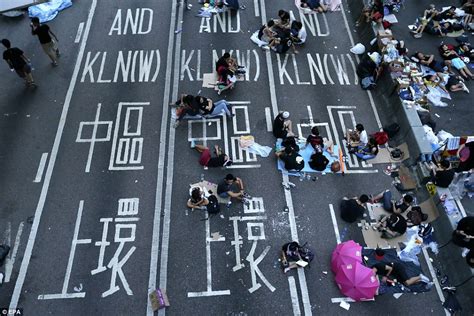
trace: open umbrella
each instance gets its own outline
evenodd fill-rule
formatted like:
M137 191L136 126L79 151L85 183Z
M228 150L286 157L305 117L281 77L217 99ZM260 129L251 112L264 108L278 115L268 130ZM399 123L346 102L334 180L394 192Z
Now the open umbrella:
M335 279L339 288L343 294L357 301L373 299L379 286L378 278L376 277L371 269L357 262L353 264L342 265L337 274Z
M351 264L357 262L362 262L361 252L362 246L352 240L350 240L345 242L338 244L332 254L331 265L332 271L336 274L342 265Z

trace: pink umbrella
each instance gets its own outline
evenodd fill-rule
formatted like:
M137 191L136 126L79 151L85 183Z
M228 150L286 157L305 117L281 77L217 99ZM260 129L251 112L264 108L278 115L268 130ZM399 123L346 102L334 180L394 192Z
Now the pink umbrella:
M371 269L357 262L355 263L341 266L335 278L337 285L343 294L357 301L373 299L379 287L379 282L377 277L376 277Z
M352 264L356 262L362 263L362 259L361 254L362 247L357 243L351 240L338 244L332 254L331 265L332 271L336 274L342 265Z

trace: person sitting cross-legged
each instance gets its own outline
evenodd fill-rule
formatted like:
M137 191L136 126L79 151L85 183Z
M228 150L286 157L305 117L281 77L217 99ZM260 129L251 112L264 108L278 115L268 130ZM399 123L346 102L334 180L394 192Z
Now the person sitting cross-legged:
M188 198L187 205L188 207L194 210L195 209L205 209L205 206L209 204L209 202L202 191L199 187L194 187L191 191L191 196L189 200Z
M225 178L224 178L218 183L217 190L217 194L222 198L234 198L244 203L247 201L245 200L251 197L244 191L244 185L242 179L236 177L232 174L227 174ZM238 191L236 192L232 189L237 186Z

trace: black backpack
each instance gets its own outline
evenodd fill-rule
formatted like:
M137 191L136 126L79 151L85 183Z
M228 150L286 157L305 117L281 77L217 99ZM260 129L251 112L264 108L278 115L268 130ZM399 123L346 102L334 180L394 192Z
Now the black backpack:
M308 244L306 243L304 244L298 248L298 251L301 257L304 261L308 262L308 265L313 260L315 255L314 254L312 250L308 247L306 245Z
M217 197L214 195L210 195L208 198L209 203L207 206L207 210L209 214L216 214L220 212L220 206L218 202Z

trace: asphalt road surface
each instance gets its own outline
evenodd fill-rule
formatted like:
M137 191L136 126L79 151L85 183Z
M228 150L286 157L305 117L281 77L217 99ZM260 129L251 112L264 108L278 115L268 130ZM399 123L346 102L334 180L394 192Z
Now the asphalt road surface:
M378 192L390 186L392 179L383 173L384 165L362 164L350 157L345 175L315 173L305 180L289 176L296 187L286 191L281 183L289 178L278 171L273 152L266 158L239 151L237 143L240 136L252 134L258 144L274 147L275 140L267 125L278 111L289 110L297 134L303 137L309 134L310 126L317 125L324 135L341 145L344 129L360 121L370 133L391 119L378 112L371 95L360 89L355 71L358 60L349 51L355 39L345 11L302 17L291 1L241 1L247 8L236 13L226 13L207 19L197 17L198 3L190 11L170 1L77 1L48 24L60 39L59 46L62 53L58 67L53 67L36 39L29 34L28 18L0 18L0 34L22 49L32 60L37 89L28 88L4 66L2 70L0 95L1 105L0 127L1 215L0 230L15 248L6 272L9 280L0 287L0 307L22 308L26 315L151 315L148 292L156 288L166 289L171 305L159 315L224 315L315 314L336 315L348 313L330 299L342 297L330 270L330 254L338 242L351 239L363 243L360 227L355 224L346 224L337 216L340 197ZM250 209L237 202L207 221L203 212L186 210L190 184L204 180L216 183L230 172L241 178L254 200ZM266 20L276 17L278 9L290 10L297 20L303 19L308 32L307 44L298 48L298 54L279 55L261 49L250 41L250 37ZM435 288L428 293L402 295L398 300L389 295L380 296L373 302L351 304L350 314L445 314ZM224 99L232 103L235 116L231 119L198 120L186 121L175 129L169 105L182 93L207 96L215 100ZM215 60L225 51L230 51L247 70L247 75L235 87L219 96L214 89L203 87L203 77L213 71ZM277 258L281 245L292 240L307 242L316 255L309 269L283 273ZM204 170L198 163L199 154L190 148L191 139L212 146L218 143L236 162L230 169ZM431 278L426 263L421 263L425 272Z

